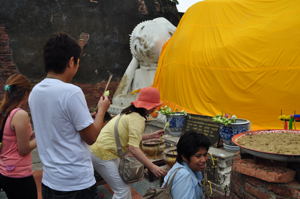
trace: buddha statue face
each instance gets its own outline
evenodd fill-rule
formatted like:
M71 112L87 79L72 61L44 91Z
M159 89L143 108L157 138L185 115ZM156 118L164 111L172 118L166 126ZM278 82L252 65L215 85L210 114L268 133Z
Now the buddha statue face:
M130 47L132 55L138 60L141 64L146 66L150 64L157 63L162 47L167 40L172 36L176 29L177 28L166 19L162 17L160 17L153 20L146 21L142 22L136 26L130 36Z

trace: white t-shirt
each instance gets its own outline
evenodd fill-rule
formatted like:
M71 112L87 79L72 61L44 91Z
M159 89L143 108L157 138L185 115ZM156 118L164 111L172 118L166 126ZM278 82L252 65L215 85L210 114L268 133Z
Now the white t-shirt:
M29 102L37 144L39 154L43 167L43 174L42 183L52 189L60 191L72 191L85 189L95 184L94 173L90 153L86 144L80 137L79 131L87 127L94 122L89 112L83 92L79 87L72 84L66 83L57 79L46 78L34 87L29 97Z

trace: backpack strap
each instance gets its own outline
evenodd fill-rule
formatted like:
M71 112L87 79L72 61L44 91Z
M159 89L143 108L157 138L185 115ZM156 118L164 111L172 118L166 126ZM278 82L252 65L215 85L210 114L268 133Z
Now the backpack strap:
M119 121L122 115L123 114L120 114L115 123L114 127L114 131L115 139L117 147L117 152L119 157L123 157L125 154L122 150L120 139L119 134L118 127Z

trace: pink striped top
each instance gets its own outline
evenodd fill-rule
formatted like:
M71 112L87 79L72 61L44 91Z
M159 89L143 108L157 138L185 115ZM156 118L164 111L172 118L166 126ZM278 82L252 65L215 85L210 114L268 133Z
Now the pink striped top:
M17 111L21 110L20 108L16 108L11 111L11 112L7 119L7 120L5 124L3 135L2 145L0 153L0 173L5 176L10 177L18 178L25 177L32 175L32 162L31 153L30 153L25 156L23 156L19 155L18 150L17 143L17 139L15 131L11 128L11 123L12 119ZM32 134L32 130L30 129L31 130L27 132L31 134Z

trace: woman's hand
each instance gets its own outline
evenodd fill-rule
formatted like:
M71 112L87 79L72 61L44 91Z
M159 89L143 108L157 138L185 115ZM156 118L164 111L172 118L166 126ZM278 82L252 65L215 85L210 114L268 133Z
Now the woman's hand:
M165 176L167 172L163 169L152 163L145 155L141 150L140 148L129 145L128 150L133 156L147 167L155 176L159 177L161 176Z
M164 130L157 130L159 131L155 131L154 133L149 134L149 138L147 139L152 139L159 138L164 134Z
M163 169L154 164L153 165L150 170L156 177L161 177L166 175L167 174L166 170Z

